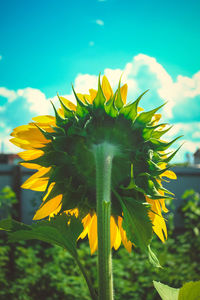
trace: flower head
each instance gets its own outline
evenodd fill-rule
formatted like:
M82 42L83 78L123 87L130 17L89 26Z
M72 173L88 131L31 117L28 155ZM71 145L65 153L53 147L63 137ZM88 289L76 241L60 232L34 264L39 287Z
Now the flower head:
M97 226L95 186L95 162L92 152L92 147L106 141L116 147L117 153L113 159L112 180L112 209L110 222L111 234L111 247L118 249L122 241L128 251L131 251L133 242L128 239L127 234L122 225L124 216L124 206L120 200L149 204L146 212L152 224L152 228L163 242L167 237L166 227L162 212L167 212L165 205L165 199L170 197L171 193L162 186L163 176L176 180L176 175L169 168L169 162L176 153L166 154L166 150L175 140L167 143L159 138L170 129L165 129L166 124L158 124L161 115L156 113L161 106L145 113L138 105L142 97L146 92L139 96L136 101L126 105L127 85L119 86L114 94L106 77L104 76L101 84L99 76L98 91L90 89L88 94L75 94L77 105L75 105L63 97L58 96L62 107L57 110L53 105L55 112L55 117L49 116L40 116L33 118L33 122L13 130L11 142L26 150L18 154L25 161L21 163L24 167L38 170L22 186L23 188L44 192L43 202L34 217L34 221L65 212L79 216L82 220L84 229L80 237L81 239L88 235L92 254L97 248Z

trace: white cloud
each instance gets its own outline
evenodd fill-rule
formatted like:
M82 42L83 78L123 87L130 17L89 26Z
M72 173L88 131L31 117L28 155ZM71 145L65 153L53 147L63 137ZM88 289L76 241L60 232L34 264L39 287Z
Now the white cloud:
M45 94L43 93L39 90L28 87L28 88L23 89L19 89L17 92L17 95L26 99L29 105L29 110L36 113L43 115L44 114L48 114L50 110L51 106L51 104L46 98Z
M75 89L76 93L84 93L88 94L89 89L94 88L92 89L97 89L98 80L98 76L94 75L84 74L78 74L75 80Z
M192 138L197 139L195 138L200 139L200 130L196 132L195 131L192 135Z
M170 119L174 116L175 112L175 108L185 101L190 99L193 101L193 105L200 106L198 102L197 104L198 99L194 99L195 97L200 96L200 71L195 74L190 78L185 76L179 75L174 82L172 78L161 64L159 64L155 58L143 54L139 54L133 58L132 62L127 63L124 69L124 73L129 81L131 78L135 84L135 88L137 85L140 90L140 83L142 79L142 85L146 84L151 90L149 92L156 91L157 95L164 100L168 102L164 110L166 117Z
M13 90L10 90L4 87L0 87L0 96L5 97L3 98L7 98L7 101L10 102L14 101L17 97L17 93Z
M98 19L94 22L97 22L95 23L101 26L104 26L104 21L100 19Z

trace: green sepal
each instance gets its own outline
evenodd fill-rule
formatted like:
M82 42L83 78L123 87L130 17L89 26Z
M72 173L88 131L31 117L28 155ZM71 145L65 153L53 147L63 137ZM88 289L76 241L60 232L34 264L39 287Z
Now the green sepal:
M161 141L154 138L151 138L150 141L151 142L154 149L156 149L156 151L163 151L167 149L176 141L180 138L184 136L182 135L169 142L161 142Z
M152 118L157 111L165 105L165 103L156 108L152 110L147 112L143 112L140 114L138 116L136 120L137 124L142 125L150 123Z
M161 125L168 125L165 123L160 124L155 126L149 126L143 127L142 131L142 135L144 139L145 140L149 140L149 139L154 137L154 132L157 132L155 129L159 128Z
M171 155L166 158L163 159L163 162L168 163L169 163L180 149L183 145L183 143L180 147L179 145L179 148L172 153Z
M116 93L116 96L114 97L115 101L115 105L118 110L120 110L124 105L121 95L120 87L121 79L119 82L118 89Z
M70 159L67 153L58 151L48 151L50 152L45 152L44 155L38 158L31 160L26 161L26 163L29 163L38 164L44 167L47 167L55 165L62 165L67 163Z
M53 138L52 132L50 133L41 128L35 123L33 123L39 130L46 139L50 140L54 139Z
M79 117L81 118L88 114L88 106L86 105L80 100L75 91L73 86L72 84L72 89L75 96L77 102L77 106L75 114Z
M175 194L171 192L162 186L156 179L152 179L157 190L160 190L164 192L165 193L169 194L173 196L175 196Z
M97 108L101 107L104 108L104 104L106 101L106 99L102 90L100 79L100 75L99 73L98 82L98 89L97 94L93 102L93 106Z
M67 125L68 120L61 117L57 111L52 101L51 102L51 103L53 107L55 114L56 121L56 125L61 126L65 125L66 123Z
M118 112L118 111L115 106L115 95L106 103L105 103L104 107L107 114L110 116L114 118L117 117L119 113Z
M158 139L170 130L173 126L170 126L168 129L160 131L154 131L152 134L152 138L154 138ZM161 123L160 126L162 125Z
M67 137L65 136L59 136L52 140L52 145L54 150L55 148L55 151L61 152L65 152L67 148Z
M64 112L64 116L67 118L73 118L74 116L74 111L70 110L64 103L60 97L58 93L57 92L57 96L59 100L59 102L60 102L62 107L63 107Z
M156 188L155 184L153 180L148 173L143 173L135 179L136 185L140 187L141 190L143 190L143 193L148 197L151 199L159 199L164 198L168 199L169 197L166 196L159 193L159 192Z
M137 115L137 110L138 104L143 96L144 94L148 92L148 90L147 90L143 93L132 103L122 107L121 111L120 109L120 114L123 114L126 119L130 119L130 120L134 121Z
M149 209L149 205L145 205L144 203L140 203L130 198L121 198L120 196L120 202L122 207L123 215L123 221L122 226L123 228L126 232L128 240L129 240L137 246L141 248L145 253L149 244L152 238L152 224L148 216Z

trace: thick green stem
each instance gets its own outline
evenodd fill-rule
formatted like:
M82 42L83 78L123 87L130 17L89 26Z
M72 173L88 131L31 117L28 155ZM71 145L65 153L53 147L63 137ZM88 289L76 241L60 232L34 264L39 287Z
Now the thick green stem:
M94 289L93 288L92 284L89 277L88 276L86 271L84 267L80 261L77 255L76 257L74 257L76 261L76 262L80 269L85 279L88 286L91 297L92 300L97 300L98 298L96 293Z
M99 300L113 300L113 290L112 267L111 247L110 242L110 226L111 204L111 180L112 162L115 151L115 147L107 143L102 143L93 147L93 151L95 156L96 168L96 187L97 209L97 218L98 240L98 294Z

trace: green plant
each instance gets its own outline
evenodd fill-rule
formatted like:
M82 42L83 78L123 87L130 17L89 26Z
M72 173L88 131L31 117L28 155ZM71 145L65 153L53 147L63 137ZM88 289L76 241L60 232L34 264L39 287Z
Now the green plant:
M16 211L13 209L13 205L18 202L17 201L16 196L14 192L11 188L10 186L5 186L0 192L0 219L3 218L11 216L16 217ZM12 208L12 213L11 211Z

